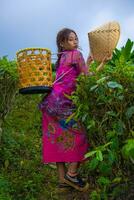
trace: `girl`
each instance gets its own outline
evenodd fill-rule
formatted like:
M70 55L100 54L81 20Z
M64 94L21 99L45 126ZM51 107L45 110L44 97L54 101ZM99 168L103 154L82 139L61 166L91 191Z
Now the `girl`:
M67 28L63 28L57 35L58 59L56 63L56 80L53 85L53 90L47 96L41 104L41 108L43 116L42 119L42 125L43 135L42 139L43 147L43 163L56 163L57 167L58 174L59 180L59 188L64 189L68 187L72 187L80 191L85 191L89 188L89 184L84 182L78 175L77 171L80 163L84 161L84 156L88 149L88 141L86 136L86 132L82 124L72 119L68 122L65 120L72 114L75 107L72 102L68 97L76 88L76 79L81 73L88 74L88 68L84 60L82 55L78 49L78 38L76 34L73 30ZM88 59L88 64L92 61L90 56ZM66 170L66 164L68 162L68 169Z

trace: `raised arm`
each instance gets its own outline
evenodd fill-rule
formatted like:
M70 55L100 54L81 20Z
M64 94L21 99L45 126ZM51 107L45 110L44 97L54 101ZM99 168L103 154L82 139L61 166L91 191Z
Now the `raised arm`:
M109 54L105 56L100 64L97 68L96 70L97 72L102 70L104 67L104 66L106 63L107 62L112 59L112 54L109 55Z

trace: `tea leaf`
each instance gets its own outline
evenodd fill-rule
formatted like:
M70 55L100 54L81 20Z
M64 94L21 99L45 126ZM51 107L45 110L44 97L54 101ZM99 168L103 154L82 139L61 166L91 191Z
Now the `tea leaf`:
M128 119L130 119L134 113L134 106L132 106L128 108L125 114Z
M126 141L126 143L122 148L122 152L123 156L127 158L131 157L134 158L134 139L130 139Z
M107 178L102 176L103 177L101 177L96 181L101 185L109 185L111 181Z
M92 170L96 169L97 166L99 162L96 158L95 156L90 162L89 164L89 168Z
M86 158L90 157L96 153L96 151L93 151L89 152L85 154L85 158Z
M96 154L96 156L97 160L102 161L103 160L103 156L101 151L97 151Z
M108 87L112 88L116 88L123 89L123 86L122 85L117 83L118 82L110 81L108 82L107 83Z

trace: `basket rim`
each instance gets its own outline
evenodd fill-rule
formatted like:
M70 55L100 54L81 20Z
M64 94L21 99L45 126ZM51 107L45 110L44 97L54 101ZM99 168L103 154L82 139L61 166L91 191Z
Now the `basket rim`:
M42 50L43 52L43 50L50 54L51 54L51 50L49 48L35 47L31 47L27 48L20 49L16 52L16 56L17 56L21 53L29 50Z

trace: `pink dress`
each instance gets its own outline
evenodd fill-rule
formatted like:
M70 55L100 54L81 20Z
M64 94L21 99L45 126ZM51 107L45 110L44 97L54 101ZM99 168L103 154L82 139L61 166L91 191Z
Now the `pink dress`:
M70 51L64 51L61 57L58 68L56 74L56 82L54 83L52 91L45 97L43 102L39 105L42 112L42 128L43 132L42 141L42 147L43 161L44 163L63 162L80 162L84 160L84 156L88 149L88 142L85 129L80 122L77 122L73 119L66 124L66 119L72 114L76 106L72 104L72 101L65 95L70 95L76 88L76 79L80 74L82 72L86 74L88 70L85 64L82 54L77 50L72 50ZM58 78L62 76L61 80ZM66 74L63 76L61 75Z

